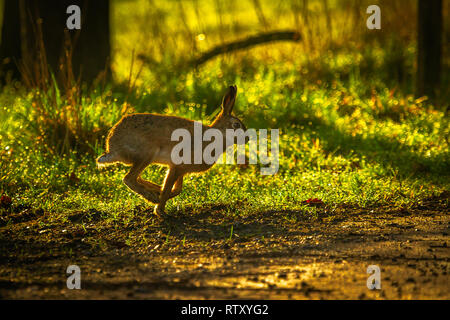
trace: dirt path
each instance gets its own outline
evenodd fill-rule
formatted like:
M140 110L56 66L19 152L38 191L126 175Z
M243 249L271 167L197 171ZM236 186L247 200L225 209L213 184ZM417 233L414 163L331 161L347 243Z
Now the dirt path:
M88 298L107 299L111 298L154 299L252 299L450 299L449 250L450 217L447 197L436 199L410 210L359 210L340 218L322 218L294 223L281 223L286 213L267 212L259 223L251 217L235 220L233 241L224 240L219 221L225 218L218 213L196 217L174 217L155 228L144 230L150 239L145 246L128 245L118 240L110 240L107 248L99 251L77 244L68 255L66 245L55 236L47 244L38 242L38 232L25 233L20 237L14 234L15 230L11 225L0 227L0 294L2 298L60 298L81 299ZM81 290L66 289L66 267L73 263L81 268ZM366 284L368 276L366 270L369 265L378 265L381 270L381 290L368 290ZM161 231L169 227L175 237L185 232L184 243L173 243L161 238ZM26 229L27 221L14 224L15 228ZM81 239L97 239L88 232ZM54 234L58 235L62 230L55 227ZM77 243L81 240L77 238L68 243ZM113 239L115 231L110 230Z

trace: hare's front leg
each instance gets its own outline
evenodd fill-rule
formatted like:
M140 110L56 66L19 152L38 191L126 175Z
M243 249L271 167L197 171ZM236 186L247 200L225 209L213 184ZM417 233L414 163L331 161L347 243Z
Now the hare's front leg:
M143 184L139 183L140 178L139 176L148 164L147 162L140 162L132 165L130 170L124 178L123 181L131 190L139 194L149 201L153 203L159 203L160 192L151 190Z
M183 182L183 175L180 175L177 179L174 185L173 189L170 194L169 199L170 199L180 194L182 190Z
M165 178L162 191L159 199L159 203L156 205L154 210L155 214L160 215L164 215L165 205L168 199L170 198L174 184L179 178L180 176L175 168L169 168L169 169ZM181 186L179 190L181 193ZM179 183L182 183L182 179L181 182Z

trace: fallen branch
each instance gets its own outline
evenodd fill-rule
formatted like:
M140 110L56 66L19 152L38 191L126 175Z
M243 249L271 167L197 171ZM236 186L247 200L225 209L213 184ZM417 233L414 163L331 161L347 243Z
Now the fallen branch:
M301 40L301 37L299 33L294 31L278 31L272 32L264 33L249 37L245 39L232 42L220 45L213 48L205 53L199 57L191 61L191 64L196 67L202 64L218 55L234 51L239 50L245 49L253 46L265 43L277 41L293 41L297 42Z

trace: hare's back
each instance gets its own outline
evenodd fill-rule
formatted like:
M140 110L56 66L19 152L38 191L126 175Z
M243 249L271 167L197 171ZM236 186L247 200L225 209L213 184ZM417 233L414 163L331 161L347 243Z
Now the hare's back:
M139 113L137 114L132 114L125 116L118 122L114 128L114 131L118 131L129 134L132 132L137 132L143 134L147 134L154 133L160 135L167 131L167 133L171 133L174 129L181 128L187 128L192 127L193 121L186 119L174 116L165 116L156 114L146 113Z
M108 143L110 147L126 145L140 148L149 143L153 144L163 144L161 145L172 144L171 141L172 132L179 128L185 128L192 131L193 125L193 121L186 119L173 116L166 116L148 113L139 113L124 116L111 130L108 137Z

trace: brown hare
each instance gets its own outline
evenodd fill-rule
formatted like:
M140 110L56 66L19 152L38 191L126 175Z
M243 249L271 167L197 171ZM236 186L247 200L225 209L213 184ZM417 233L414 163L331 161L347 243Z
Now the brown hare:
M230 86L222 101L221 111L210 125L202 125L194 121L174 116L169 116L147 113L125 115L110 131L106 140L106 152L96 160L99 166L120 162L132 167L123 180L124 184L150 202L156 204L154 211L158 216L164 214L165 206L167 200L181 193L184 174L206 171L215 163L208 164L203 160L177 164L172 159L172 150L178 142L172 140L172 133L177 129L186 129L193 137L195 122L204 131L212 128L217 129L222 133L222 137L226 136L226 129L238 129L247 130L242 122L231 114L235 102L237 90L236 86ZM149 181L144 180L140 176L144 169L152 163L168 166L168 170L162 187ZM225 144L220 153L215 155L216 161L229 145ZM199 147L192 142L192 150Z

